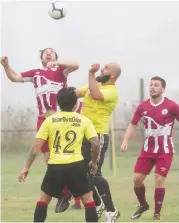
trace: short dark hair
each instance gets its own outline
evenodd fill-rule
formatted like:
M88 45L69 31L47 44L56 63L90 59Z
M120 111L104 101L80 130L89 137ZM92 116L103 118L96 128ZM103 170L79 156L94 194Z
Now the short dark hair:
M54 49L52 48L46 48L42 50L40 50L40 58L42 61L43 54L46 49L50 49L54 50L56 58L57 61L58 59L58 55Z
M62 111L72 111L74 107L74 106L77 102L77 96L75 90L75 88L73 87L66 87L68 88L63 88L58 91L57 96L57 102L59 106Z
M162 78L158 76L154 76L156 77L152 77L151 80L152 82L152 80L156 80L160 81L163 88L166 88L166 81Z

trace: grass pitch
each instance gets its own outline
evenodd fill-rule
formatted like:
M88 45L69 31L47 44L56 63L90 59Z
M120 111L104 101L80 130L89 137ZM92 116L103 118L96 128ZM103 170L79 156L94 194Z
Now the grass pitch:
M1 222L32 222L35 205L39 198L40 194L40 185L45 172L46 167L44 163L42 155L37 159L32 167L26 182L21 184L16 180L19 172L23 166L27 155L27 153L6 153L2 152L1 179L2 184L1 191L1 200L2 204L1 215ZM116 207L120 210L121 214L120 222L130 222L130 216L136 209L138 205L133 189L133 184L132 180L133 174L133 167L139 152L130 152L126 153L118 153L116 158L117 170L117 176L113 177L107 160L103 168L103 174L110 184L113 200ZM179 155L176 155L173 164L171 171L167 178L166 185L166 195L162 212L162 221L167 222L179 222ZM53 199L48 209L48 216L46 220L48 222L84 222L84 209L80 210L72 210L70 207L68 211L61 214L55 214L54 210L56 199ZM144 214L139 220L132 220L135 222L141 221L142 222L151 222L152 220L154 205L154 174L153 173L146 179L146 196L150 206L150 210ZM101 219L102 223L104 219L104 214Z

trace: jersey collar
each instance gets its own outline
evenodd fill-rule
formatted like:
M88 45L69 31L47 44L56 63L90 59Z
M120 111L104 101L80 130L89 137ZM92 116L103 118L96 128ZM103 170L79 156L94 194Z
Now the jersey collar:
M159 103L155 104L151 101L151 97L150 100L150 104L155 107L156 107L162 104L165 98L164 96L161 101Z
M49 70L56 71L58 69L56 68L50 68L52 69L42 68L45 70Z

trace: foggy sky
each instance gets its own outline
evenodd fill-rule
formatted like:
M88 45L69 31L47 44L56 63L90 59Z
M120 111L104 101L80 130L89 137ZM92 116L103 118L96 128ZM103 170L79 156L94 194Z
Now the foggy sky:
M80 67L78 71L71 74L68 81L68 85L78 87L87 84L88 70L92 63L98 63L103 64L114 61L120 63L122 68L122 74L117 83L120 95L120 101L126 101L137 100L139 97L139 78L145 78L145 96L148 97L148 85L151 77L157 75L165 78L167 82L167 86L166 95L171 98L179 102L179 15L179 2L110 2L68 2L68 13L65 18L57 21L50 18L47 12L50 4L46 2L35 3L37 2L8 2L3 4L2 10L1 49L1 54L9 57L9 63L16 72L20 72L35 68L40 68L39 50L48 47L53 47L59 54L59 59L64 60L76 60L80 63ZM32 107L36 107L36 101L32 83L19 84L10 82L7 78L2 68L1 70L2 96L2 106L5 107L10 104Z

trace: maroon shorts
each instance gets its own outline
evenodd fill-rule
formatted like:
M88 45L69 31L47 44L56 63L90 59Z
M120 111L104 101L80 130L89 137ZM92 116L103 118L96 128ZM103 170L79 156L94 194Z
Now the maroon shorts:
M44 153L49 152L48 139L47 139L43 145L41 149L41 152ZM38 131L42 124L45 119L45 117L42 117L38 116L37 125L37 131Z
M173 158L173 154L157 154L149 153L142 151L141 152L136 162L134 169L134 173L137 173L150 174L151 171L154 166L155 166L155 173L159 174L165 177L166 177L170 169L172 162Z

